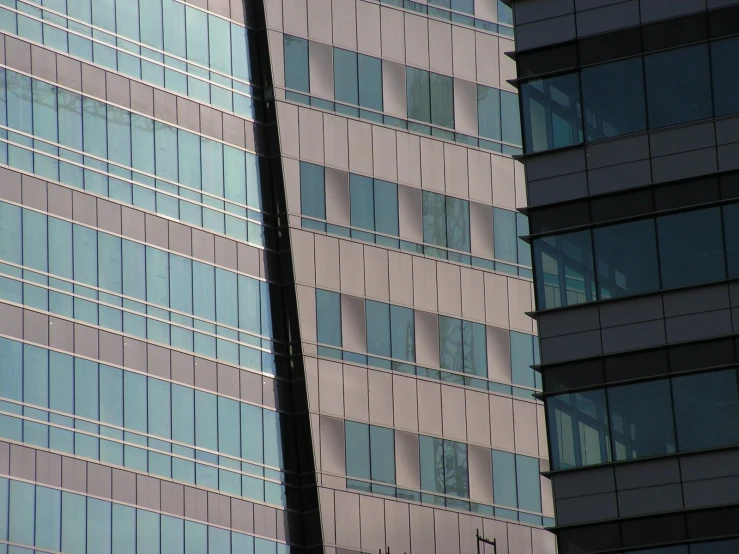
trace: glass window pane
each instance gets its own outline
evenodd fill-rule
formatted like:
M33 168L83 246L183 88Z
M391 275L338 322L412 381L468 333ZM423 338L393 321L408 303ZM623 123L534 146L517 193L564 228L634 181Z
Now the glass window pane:
M431 120L432 124L454 129L454 106L453 83L453 78L442 74L430 73Z
M372 479L383 482L393 484L395 483L395 465L394 434L393 429L374 426L370 426L371 462L371 473Z
M38 486L36 488L36 507L35 546L55 551L60 550L61 546L61 491Z
M495 88L488 87L481 85L477 85L478 121L478 134L484 137L496 140L501 140L501 119L500 90Z
M380 111L383 109L382 83L382 63L380 59L360 54L358 56L359 84L359 104L364 107Z
M495 258L501 260L516 263L518 259L517 255L516 212L499 208L493 208L494 246Z
M341 347L342 343L341 326L340 294L316 289L317 329L317 342Z
M145 552L148 554L159 554L160 548L160 514L138 509L137 510L137 522L136 526L137 544L137 553Z
M736 371L728 370L674 378L672 383L678 451L684 452L736 444L739 431L739 398L737 388Z
M375 224L374 229L379 232L395 236L399 235L398 197L396 184L375 179L374 182L374 204L381 209L375 209Z
M419 435L420 469L421 485L421 489L426 491L435 492L443 494L445 490L444 459L444 452L442 439Z
M87 502L87 543L89 546L88 551L93 548L97 553L104 554L111 554L111 534L112 530L111 511L111 503L92 498L89 498Z
M131 507L118 504L112 504L112 554L136 554L136 509Z
M86 536L86 497L72 493L62 492L62 525L61 550L66 553L73 554L85 554Z
M739 204L733 204L723 207L723 224L728 274L729 278L734 278L739 277Z
M725 278L725 266L720 212L717 207L703 210L681 213L657 218L657 222L660 268L663 288L671 288L691 285L720 280Z
M370 443L369 426L365 424L347 421L345 423L346 447L346 459L347 475L353 477L367 479L371 479L370 468Z
M452 249L469 252L471 247L470 240L469 203L468 201L446 196L446 214L447 236L447 246Z
M466 498L470 497L469 496L468 463L467 456L467 444L446 440L443 441L444 451L444 472L445 490L446 494L454 495Z
M324 167L300 161L301 204L301 213L308 216L326 220L325 203Z
M520 145L522 144L521 131L521 123L519 101L518 95L507 91L501 91L502 136L504 142Z
M161 515L161 533L162 539L161 544L162 550L162 554L184 554L184 520L165 515Z
M414 362L415 360L415 342L414 319L414 313L412 309L392 305L390 306L391 328L391 349L393 358Z
M520 455L516 455L516 479L518 498L518 507L524 510L539 512L542 510L539 472L540 471L539 460L536 458Z
M431 123L431 110L430 81L429 72L409 67L406 68L407 74L406 78L407 86L407 110L408 118Z
M390 332L390 308L388 304L367 300L366 305L367 345L367 352L378 355L391 357Z
M486 334L485 325L467 321L463 321L463 330L464 372L470 374L487 377L487 357Z
M599 298L610 298L652 291L659 289L659 275L655 227L652 219L593 229L593 236L598 282Z
M675 453L675 434L672 413L671 393L668 379L610 388L607 391L610 427L614 460L624 460Z
M583 141L581 108L580 103L579 78L577 74L570 74L546 79L539 79L527 82L521 85L525 151L533 152L579 144Z
M646 79L648 118L650 129L689 122L712 117L713 112L711 94L710 66L708 56L708 44L687 47L649 55L644 57Z
M582 69L581 82L585 114L586 140L594 140L642 131L646 129L646 115L642 63L641 57Z
M423 239L425 243L433 244L438 246L447 247L446 203L444 195L422 191L422 198L423 222Z
M736 61L739 57L739 37L725 40L711 42L711 58L715 115L720 116L732 114L739 112L739 72L733 71Z
M354 174L350 174L350 204L351 226L374 231L375 225L374 194L373 179Z
M8 524L9 528L9 541L22 544L32 545L34 541L35 488L32 484L11 480L10 483L10 501L9 520Z
M305 92L310 92L309 77L308 42L304 39L291 36L286 34L284 38L285 74L285 87Z
M516 481L516 472L515 455L508 452L493 450L492 453L493 475L493 493L496 504L513 507L518 507L518 503Z
M355 105L359 105L358 70L357 54L343 49L334 48L334 77L335 99L338 101L350 103Z
M537 304L539 310L584 303L593 301L596 297L591 237L590 231L582 231L564 235L542 238L534 241L534 246Z
M535 386L534 370L530 367L534 362L534 351L533 347L534 337L527 334L511 331L510 336L512 383L534 388Z
M525 215L520 213L516 213L516 231L518 238L517 244L518 256L518 263L530 267L531 265L531 248L529 243L520 238L529 234L529 230L528 217Z
M551 458L553 469L563 469L610 462L610 433L607 416L605 389L591 391L559 395L546 399L546 407L548 414L548 431L550 436Z
M464 363L462 337L462 321L458 319L445 316L439 316L439 334L440 356L440 368L462 372L464 368Z
M217 421L217 396L197 390L195 392L195 442L196 446L212 450L218 450Z

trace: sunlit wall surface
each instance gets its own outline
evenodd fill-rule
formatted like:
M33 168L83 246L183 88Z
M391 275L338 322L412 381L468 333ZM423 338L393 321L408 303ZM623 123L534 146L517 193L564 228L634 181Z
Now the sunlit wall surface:
M510 157L523 151L513 64L504 53L513 50L511 10L499 0L422 1L317 0L0 0L0 554L55 552L74 554L288 554L390 552L456 554L476 553L475 532L497 541L499 554L551 554L555 543L544 527L554 524L549 480L539 474L549 469L543 406L533 395L542 388L536 327L525 313L533 308L531 248L517 237L528 234L522 167Z

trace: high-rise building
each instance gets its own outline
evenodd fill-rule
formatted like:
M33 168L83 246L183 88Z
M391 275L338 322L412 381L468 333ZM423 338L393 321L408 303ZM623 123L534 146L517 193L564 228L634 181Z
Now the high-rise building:
M541 339L541 369L548 425L559 554L625 553L694 554L739 552L736 516L739 506L739 392L736 369L739 362L737 278L739 274L739 74L735 68L739 52L739 3L735 0L666 1L650 0L513 0L517 62L522 111L524 151L536 298L536 317Z
M532 396L540 387L535 329L530 249L518 236L527 234L522 166L511 157L522 151L515 75L510 8L497 0L187 0L0 0L0 553L131 554L347 554L351 553L462 554L553 554L553 506L549 487L543 403ZM496 545L477 543L478 534Z

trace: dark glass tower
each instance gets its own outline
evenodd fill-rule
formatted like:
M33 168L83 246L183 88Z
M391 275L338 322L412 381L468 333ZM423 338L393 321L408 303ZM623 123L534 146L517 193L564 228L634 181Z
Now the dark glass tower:
M541 366L547 419L559 554L624 553L696 554L739 551L738 526L739 392L736 367L739 362L737 311L739 180L739 82L734 65L739 53L739 2L733 1L515 0L517 84L521 102L528 205L536 296L536 317L541 339Z
M476 532L496 542L498 554L554 554L553 511L549 482L539 471L549 469L540 378L531 366L539 362L535 332L530 248L516 237L527 233L522 167L512 156L522 152L514 67L505 53L513 50L510 8L495 0L186 0L0 0L0 554L345 554L349 553L466 554L477 552Z

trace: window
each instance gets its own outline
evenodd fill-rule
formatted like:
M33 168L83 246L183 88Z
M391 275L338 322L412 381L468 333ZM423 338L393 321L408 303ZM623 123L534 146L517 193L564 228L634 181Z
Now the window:
M685 48L676 49L649 55L644 58L646 80L648 115L650 128L657 128L694 121L711 117L713 112L711 94L710 64L708 57L708 44L702 44Z
M542 512L540 481L539 471L540 473L539 459L521 455L516 455L516 479L518 498L518 507L524 510L536 512Z
M665 216L657 218L657 222L660 268L663 288L667 289L715 281L725 278L725 267L720 213L719 207Z
M607 392L611 436L613 444L613 459L619 461L675 453L675 433L672 412L670 385L668 380L658 380L643 383L609 388Z
M366 313L367 341L367 353L389 357L391 356L390 331L390 305L374 301L367 300L365 306Z
M469 488L467 454L467 444L419 435L420 464L421 474L421 488L426 491L452 495L466 498L469 497Z
M659 275L656 238L654 221L652 219L594 229L593 234L594 247L597 259L598 290L601 298L610 298L652 291L659 289Z
M308 93L310 92L309 75L308 46L308 42L304 39L291 36L286 34L284 38L285 72L285 81L286 87Z
M723 219L724 237L726 253L728 274L729 278L735 278L739 276L739 204L733 204L723 207Z
M493 482L494 497L496 504L513 507L518 507L517 481L515 458L514 454L507 452L492 450Z
M339 347L342 346L341 318L340 295L337 293L316 289L317 329L317 342Z
M447 236L446 213L444 196L439 194L422 191L423 234L423 239L425 243L446 247L447 243Z
M541 238L534 241L537 305L539 310L590 302L596 299L591 237L589 230L557 236Z
M579 144L583 142L581 106L579 87L579 75L574 73L545 79L537 79L521 84L525 145L526 152L533 152Z
M439 334L440 356L440 368L462 372L464 367L464 363L462 343L462 321L458 319L445 316L439 316Z
M501 140L501 113L500 98L501 90L477 84L477 91L478 113L478 135L495 140Z
M359 83L359 105L371 109L381 111L383 110L382 76L382 63L380 59L361 54L358 57Z
M391 349L393 358L411 362L415 362L415 337L414 314L412 309L391 305L390 307L391 329Z
M511 331L510 336L511 359L512 383L532 388L536 388L536 382L534 369L530 367L535 364L534 351L536 338L528 334Z
M613 63L600 65L583 69L581 77L586 137L588 141L617 136L646 130L646 117L642 62L641 57Z
M424 242L435 245L465 252L470 252L469 202L451 197L423 191L422 196L423 226Z
M369 230L374 230L375 222L374 191L372 178L351 174L350 177L350 219L352 227L357 227ZM354 230L352 230L352 237L370 242L374 242L372 234Z
M383 109L382 92L382 68L380 59L337 48L334 48L334 79L335 99L339 101L354 105L358 105L380 111ZM349 114L358 115L350 109ZM347 108L340 109L343 113Z
M518 259L518 251L516 221L516 213L512 211L493 207L493 225L494 229L493 234L494 238L495 258L500 260L517 263Z
M345 421L346 443L346 463L348 476L363 479L370 479L390 484L395 484L395 468L394 433L391 429L349 421ZM373 492L384 492L383 488L360 482L352 482L350 487Z
M407 101L409 118L443 127L454 128L454 112L453 79L450 77L413 68L407 66Z
M739 432L739 393L737 387L736 370L727 370L673 378L672 384L674 403L675 422L677 431L677 447L681 452L720 447L736 443Z
M392 429L370 425L370 447L371 469L371 476L373 480L391 484L395 484L395 462L394 439L394 432Z
M739 73L732 70L739 55L739 38L732 38L711 43L711 55L715 116L721 116L739 112Z
M521 145L521 125L519 101L518 95L507 91L501 91L502 136L502 141L517 145Z
M359 85L358 70L357 53L337 48L334 48L334 54L333 58L334 68L334 93L336 101L345 102L354 105L359 105Z
M606 393L603 389L591 391L559 395L548 398L545 403L548 414L548 427L552 452L550 453L553 469L563 469L605 463L611 461L610 448L610 434L606 404Z
M324 167L300 161L301 208L301 214L322 220L326 220L325 195L325 182ZM302 224L307 227L325 231L325 224L320 222L307 219L303 219Z

